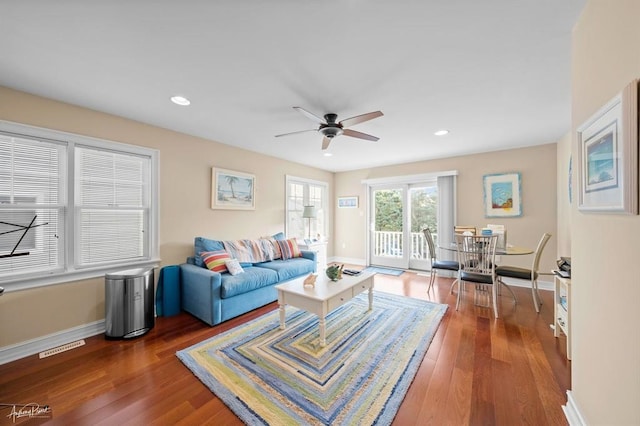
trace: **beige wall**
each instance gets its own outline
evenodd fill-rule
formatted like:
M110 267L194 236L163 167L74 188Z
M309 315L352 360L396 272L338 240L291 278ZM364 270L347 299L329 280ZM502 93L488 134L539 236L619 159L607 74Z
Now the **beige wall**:
M0 119L158 149L160 153L160 253L163 265L182 263L192 250L194 236L207 236L220 239L253 238L284 230L285 174L329 182L329 200L333 199L333 174L293 163L109 115L65 104L0 87ZM0 348L103 319L104 315L104 279L97 279L56 285L38 289L5 293L0 299ZM214 166L256 174L256 211L210 210L211 170Z
M554 235L543 253L541 268L545 270L551 270L555 264L556 254L556 228L556 158L557 152L556 143L533 147L412 163L393 166L337 173L335 179L335 188L336 196L359 195L361 202L358 210L336 209L334 254L339 258L365 259L366 255L365 241L363 236L366 231L366 207L364 203L367 188L361 182L365 179L410 175L454 170L458 170L457 187L458 223L480 227L489 223L504 224L507 228L509 244L535 248L543 233L548 232ZM515 218L484 218L483 189L483 174L521 172L522 178L523 217ZM507 260L511 264L530 267L531 256L516 257L512 256Z
M573 332L572 394L588 425L640 425L640 280L636 266L639 259L640 216L589 214L579 212L574 201L571 214L572 234ZM574 130L632 80L640 77L640 0L589 0L574 30L572 52L572 126ZM577 141L573 140L573 159L577 158Z

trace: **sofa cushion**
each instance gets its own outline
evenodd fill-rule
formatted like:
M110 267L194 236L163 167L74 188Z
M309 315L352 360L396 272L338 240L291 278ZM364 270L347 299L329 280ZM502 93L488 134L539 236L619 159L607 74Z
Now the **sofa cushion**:
M204 263L209 270L220 273L227 272L226 261L231 259L230 254L224 250L218 250L214 251L206 252L201 253L201 257Z
M224 247L222 241L209 239L201 237L196 237L194 243L194 250L195 264L198 266L204 267L205 265L200 255L201 252L208 252L220 250L224 250Z
M276 240L279 246L281 251L281 256L282 260L285 260L293 258L300 257L301 255L299 248L295 239L290 239L286 240Z
M259 267L262 268L270 269L277 272L279 281L281 282L303 275L310 273L314 271L315 262L302 257L298 257L293 259L283 260L276 260L260 264Z
M228 298L267 286L275 284L279 281L277 272L271 269L260 267L245 267L244 273L236 275L222 274L221 279L221 299Z

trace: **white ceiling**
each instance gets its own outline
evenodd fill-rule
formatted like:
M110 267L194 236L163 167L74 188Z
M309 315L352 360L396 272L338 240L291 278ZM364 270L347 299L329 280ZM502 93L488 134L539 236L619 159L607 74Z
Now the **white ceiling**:
M404 1L382 0L214 0L63 1L0 0L0 85L132 119L327 170L340 171L557 142L570 128L570 34L586 0L426 0ZM313 132L277 139L274 135L318 127L307 118L291 108L297 105L321 116L328 112L338 113L338 120L380 109L384 116L351 128L380 137L378 143L342 136L331 142L331 158L322 156L320 133ZM177 94L190 98L190 107L175 106L168 99ZM451 133L439 138L432 133L443 128Z

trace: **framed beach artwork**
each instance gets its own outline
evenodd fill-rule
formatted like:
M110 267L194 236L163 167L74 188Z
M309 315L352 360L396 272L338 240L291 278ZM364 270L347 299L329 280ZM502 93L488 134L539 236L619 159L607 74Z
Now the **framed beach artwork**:
M211 209L242 210L255 210L255 176L251 174L218 168L212 168L212 194Z
M610 101L599 110L577 129L578 151L578 170L579 198L578 209L584 212L600 212L626 214L638 214L638 81L634 80Z
M358 197L356 196L349 196L345 197L338 197L338 208L358 208Z
M492 174L483 176L485 217L489 218L504 217L518 217L522 216L521 179L521 173L507 173L503 174Z

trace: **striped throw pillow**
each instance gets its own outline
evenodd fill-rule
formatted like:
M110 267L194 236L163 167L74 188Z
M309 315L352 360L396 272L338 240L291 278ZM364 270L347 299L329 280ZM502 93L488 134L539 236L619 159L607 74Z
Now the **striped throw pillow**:
M280 248L281 256L283 260L302 256L301 255L300 250L295 239L290 239L286 240L275 240Z
M227 271L227 268L225 262L231 258L230 254L224 250L216 250L218 251L205 252L201 252L200 255L204 263L209 270L216 272L222 273Z

